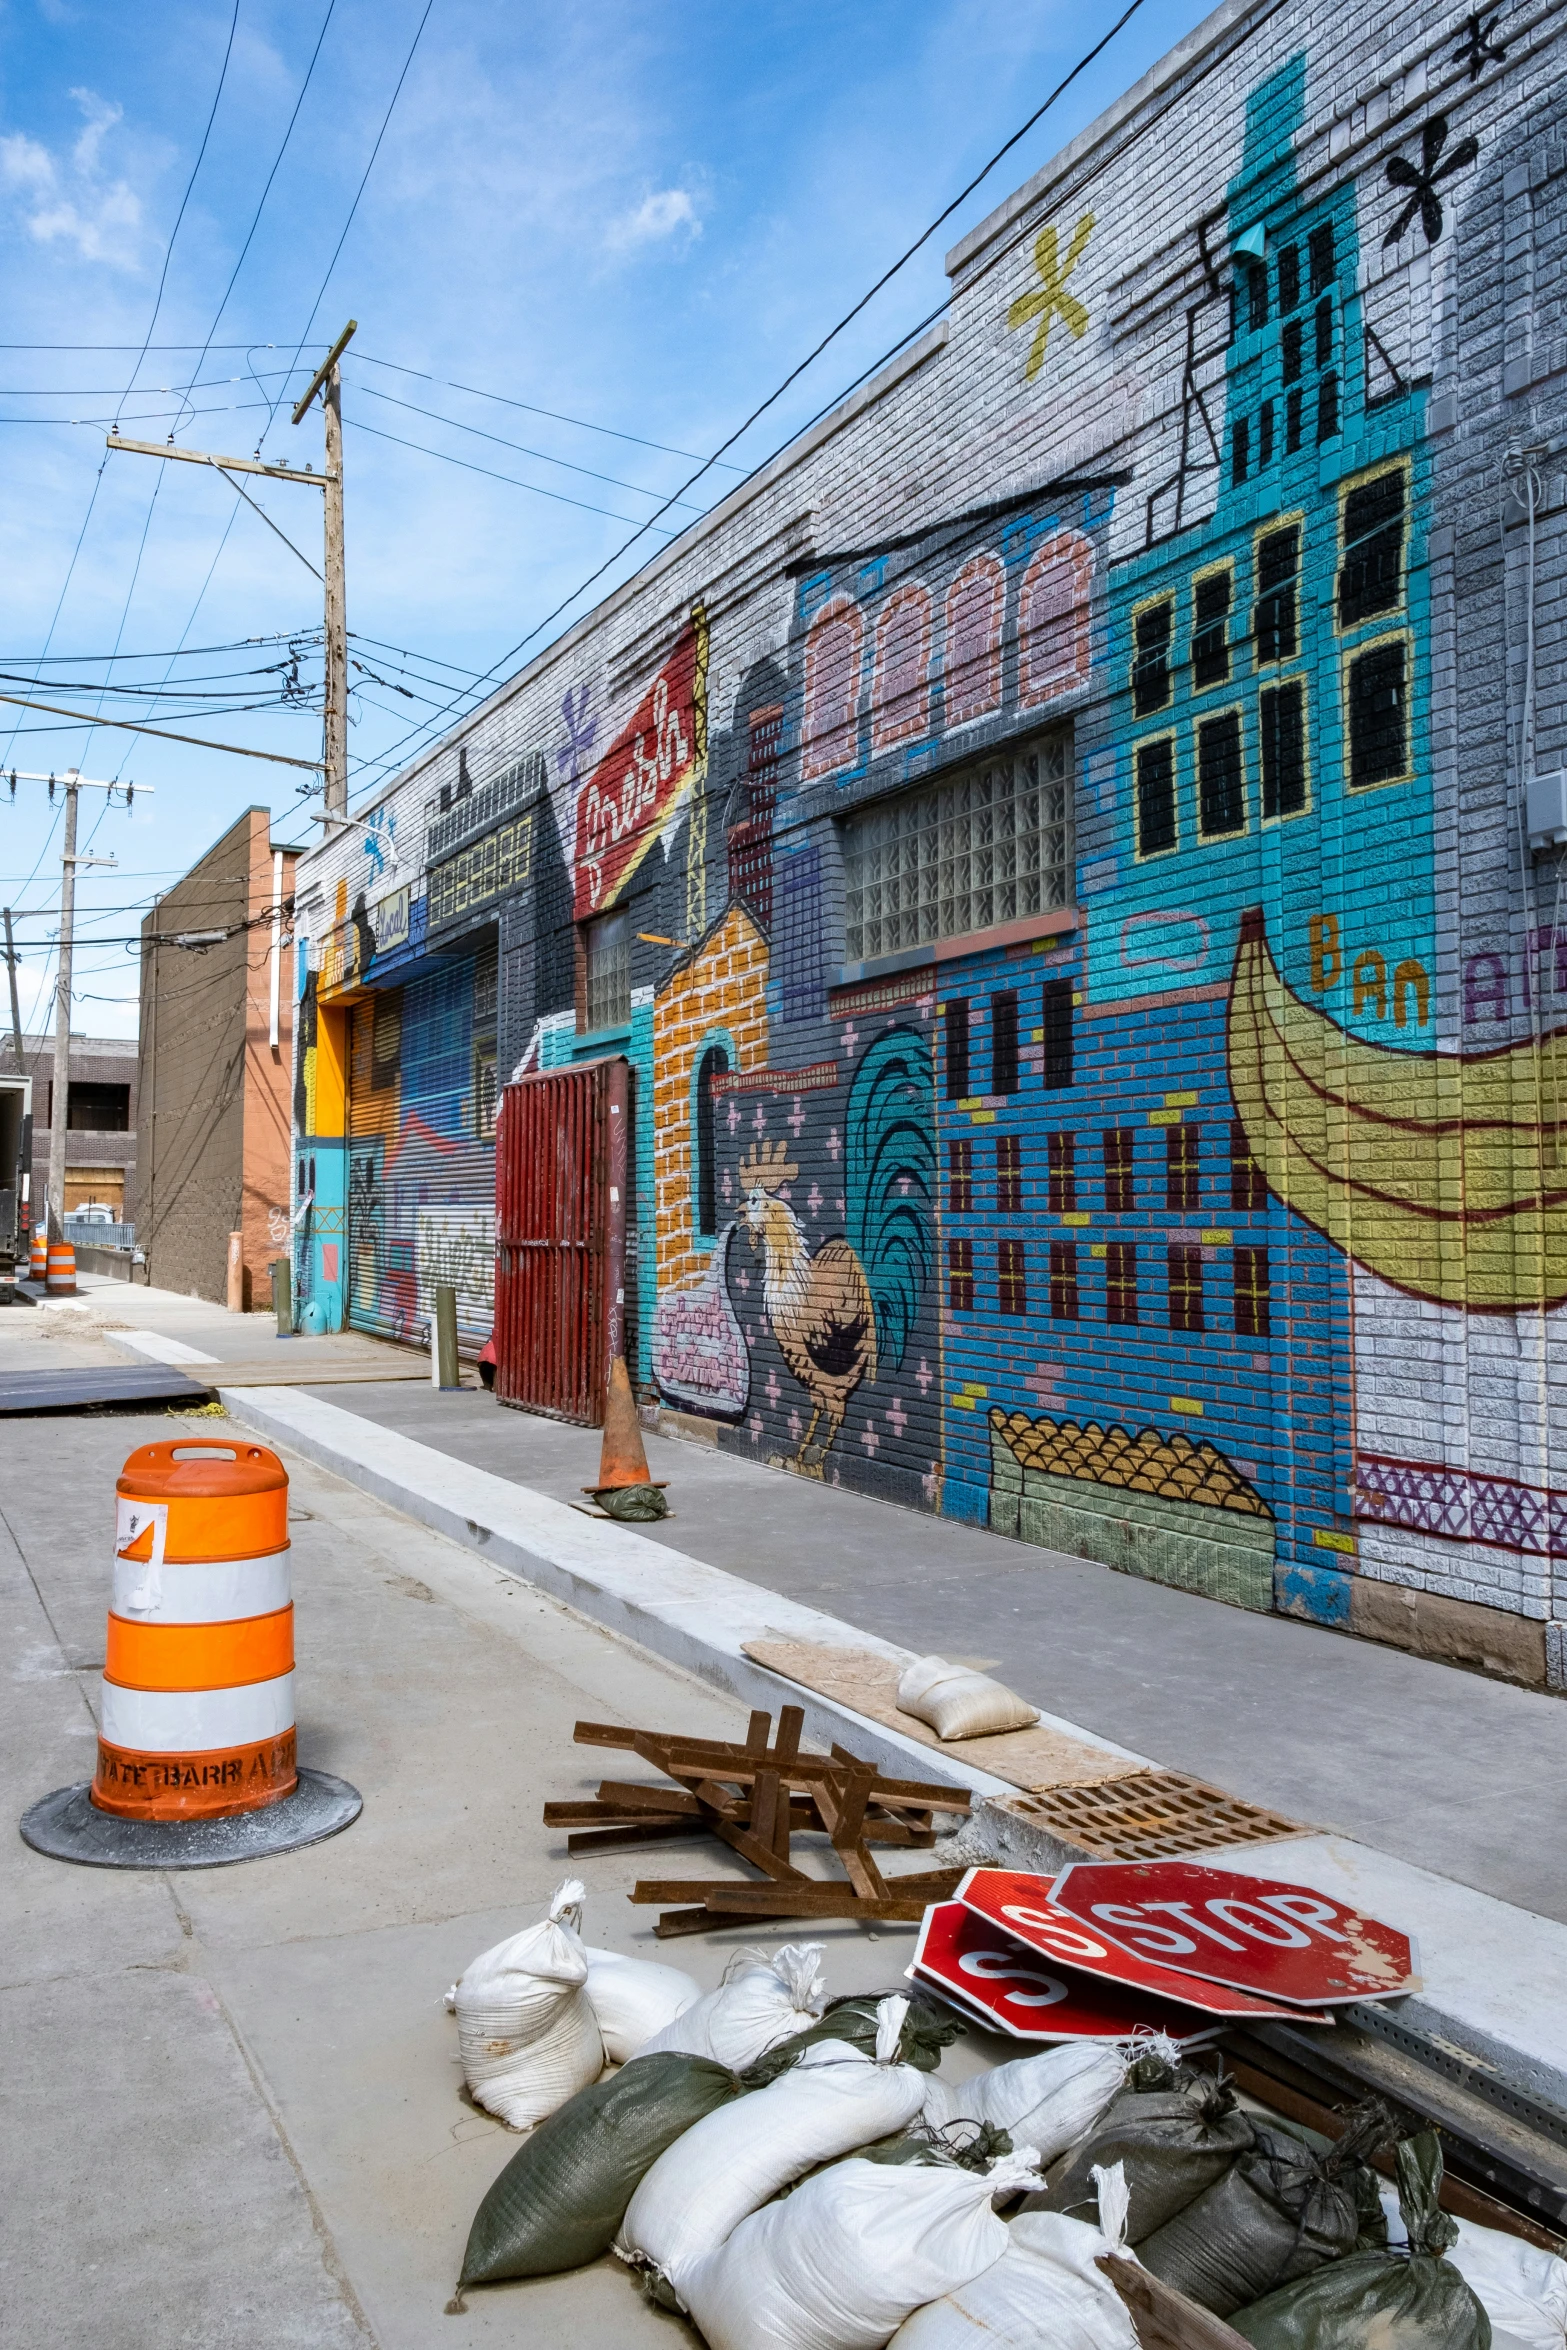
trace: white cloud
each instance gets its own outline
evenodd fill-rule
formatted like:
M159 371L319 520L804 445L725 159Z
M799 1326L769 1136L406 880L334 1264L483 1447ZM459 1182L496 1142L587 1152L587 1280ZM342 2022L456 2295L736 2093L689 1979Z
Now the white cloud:
M607 240L612 247L625 248L664 240L683 230L690 239L702 234L702 225L692 193L681 187L648 193L636 208L611 224Z
M100 158L105 139L121 120L122 109L82 87L70 92L86 119L68 155L57 157L23 132L0 138L0 185L16 193L28 233L38 244L73 244L81 259L127 270L137 268L142 212L140 200L124 178L106 178Z

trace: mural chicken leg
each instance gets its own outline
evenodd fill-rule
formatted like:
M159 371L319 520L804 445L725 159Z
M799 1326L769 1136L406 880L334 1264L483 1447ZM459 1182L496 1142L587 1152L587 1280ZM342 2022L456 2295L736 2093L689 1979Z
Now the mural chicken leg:
M851 1234L831 1237L811 1254L800 1221L782 1193L799 1175L783 1143L756 1145L742 1162L743 1219L753 1250L764 1258L766 1309L785 1364L809 1395L813 1412L791 1466L819 1479L856 1389L901 1366L932 1260L932 1200L935 1154L930 1122L931 1074L928 1046L913 1030L896 1029L879 1039L862 1061L851 1088L847 1113L845 1206Z

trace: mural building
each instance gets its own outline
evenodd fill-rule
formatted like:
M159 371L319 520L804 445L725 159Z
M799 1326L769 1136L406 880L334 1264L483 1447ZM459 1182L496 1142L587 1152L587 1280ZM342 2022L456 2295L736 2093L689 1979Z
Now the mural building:
M1231 0L949 254L947 314L598 606L300 863L294 1230L296 1295L322 1322L423 1339L437 1283L455 1285L464 1344L482 1345L494 1320L496 1103L507 1082L621 1056L631 1070L625 1297L631 1374L647 1407L745 1457L1259 1610L1276 1609L1560 1687L1567 1683L1567 719L1562 666L1567 493L1567 44L1556 9L1320 11Z

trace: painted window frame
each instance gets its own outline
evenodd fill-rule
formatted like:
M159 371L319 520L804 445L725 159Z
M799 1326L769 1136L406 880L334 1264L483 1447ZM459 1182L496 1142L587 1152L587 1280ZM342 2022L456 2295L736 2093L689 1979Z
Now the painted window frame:
M1154 863L1182 853L1180 746L1179 730L1171 727L1134 738L1132 746L1132 819L1134 831L1134 862L1139 865ZM1160 742L1168 742L1171 758L1171 795L1174 823L1174 838L1167 846L1145 850L1142 845L1142 814L1138 766L1141 755L1145 750Z
M1294 508L1275 513L1255 525L1252 533L1251 566L1252 591L1248 635L1252 675L1256 677L1303 659L1304 623L1303 595L1309 546L1307 513L1304 508ZM1265 656L1260 651L1260 634L1257 624L1257 611L1265 595L1274 592L1261 587L1261 542L1292 529L1298 534L1295 609L1295 651Z
M1233 688L1235 646L1230 632L1234 620L1236 568L1235 559L1231 556L1203 566L1192 574L1190 581L1190 625L1188 651L1189 691L1191 698ZM1224 675L1200 684L1197 675L1197 641L1203 626L1198 617L1198 590L1200 585L1221 575L1228 579L1229 595L1223 622Z
M1372 792L1398 787L1415 779L1414 754L1415 630L1407 624L1389 629L1373 630L1344 647L1340 660L1341 682L1342 762L1344 790L1358 799ZM1404 689L1406 703L1404 733L1404 765L1399 773L1363 782L1354 781L1352 768L1351 693L1353 672L1357 662L1397 642L1404 646Z
M864 695L865 615L857 599L841 591L828 599L811 618L806 637L803 672L801 767L802 781L813 781L854 772L861 763L860 737ZM852 685L845 714L828 735L817 727L821 686L818 672L823 656L821 647L829 632L841 626L853 627ZM844 756L827 746L842 735L845 739Z
M1236 841L1248 835L1252 829L1253 794L1251 786L1246 702L1242 697L1229 702L1204 708L1193 717L1191 754L1197 842L1204 846ZM1230 716L1236 719L1239 746L1242 816L1240 824L1226 830L1209 830L1204 824L1202 773L1202 730Z
M1000 556L989 550L980 550L966 560L949 585L943 600L941 665L944 727L950 732L1001 711L1004 695L1003 664L1006 610L1006 568ZM983 576L991 587L990 623L983 660L984 679L976 699L972 691L972 672L980 663L971 657L960 661L955 653L955 611L959 598ZM965 683L957 685L960 669L965 673Z
M1171 709L1175 698L1175 663L1173 658L1176 642L1177 594L1173 588L1166 587L1139 599L1131 608L1128 618L1130 653L1127 675L1127 683L1133 718L1139 724ZM1143 707L1139 703L1140 654L1138 640L1139 623L1149 614L1162 608L1167 616L1163 666L1164 690L1160 699Z
M1361 636L1379 635L1409 618L1410 541L1413 529L1414 471L1412 453L1405 451L1377 461L1343 477L1335 486L1336 510L1332 605L1334 635L1342 645ZM1403 503L1401 511L1403 530L1398 598L1385 609L1344 625L1339 620L1339 582L1348 549L1346 534L1348 500L1352 493L1376 480L1396 473L1403 475Z
M724 1226L718 1195L717 1140L714 1136L714 1230L708 1234L701 1227L700 1100L699 1090L702 1067L710 1051L717 1049L726 1055L725 1075L739 1071L741 1064L733 1036L727 1028L715 1027L704 1033L695 1046L688 1078L690 1227L691 1243L697 1253L710 1253ZM716 1121L716 1099L713 1106Z
M1020 583L1017 624L1020 710L1041 709L1089 686L1092 676L1092 610L1097 561L1092 541L1082 532L1066 529L1049 533L1030 558ZM1071 621L1071 663L1042 666L1038 640L1042 633L1030 616L1030 600L1046 570L1055 563L1069 563L1076 572L1076 597L1065 617Z
M872 657L871 720L872 756L878 756L907 743L926 740L932 732L932 701L934 618L931 594L922 581L911 580L900 583L886 598L875 618ZM917 682L893 690L887 686L885 670L888 640L902 615L911 610L919 614ZM907 706L895 713L894 703Z
M1304 664L1296 671L1271 668L1258 682L1256 700L1257 753L1257 802L1259 827L1263 830L1270 830L1309 815L1314 811L1314 785L1310 677L1310 667ZM1300 807L1271 814L1267 813L1263 756L1262 699L1264 694L1286 690L1297 683L1301 687L1302 707L1302 749L1304 796Z

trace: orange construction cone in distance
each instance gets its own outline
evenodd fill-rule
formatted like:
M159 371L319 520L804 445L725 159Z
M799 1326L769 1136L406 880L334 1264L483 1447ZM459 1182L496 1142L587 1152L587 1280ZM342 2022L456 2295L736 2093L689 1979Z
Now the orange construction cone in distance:
M609 1515L644 1519L666 1515L662 1484L651 1479L638 1414L625 1361L617 1355L610 1368L598 1483L586 1489Z

